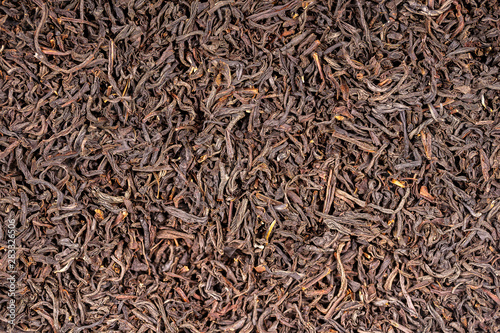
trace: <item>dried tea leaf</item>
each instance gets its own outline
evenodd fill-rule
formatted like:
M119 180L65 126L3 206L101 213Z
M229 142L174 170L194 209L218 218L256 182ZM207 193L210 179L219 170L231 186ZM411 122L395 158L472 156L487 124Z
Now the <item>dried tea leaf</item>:
M488 181L490 177L489 173L490 169L489 157L488 157L483 149L480 149L480 156L481 168L483 176L486 182L487 181Z
M427 187L425 186L421 186L419 194L426 199L431 201L435 201L435 197L432 196L428 191Z
M429 130L425 129L420 133L422 143L424 148L425 156L426 154L427 159L432 160L432 136Z

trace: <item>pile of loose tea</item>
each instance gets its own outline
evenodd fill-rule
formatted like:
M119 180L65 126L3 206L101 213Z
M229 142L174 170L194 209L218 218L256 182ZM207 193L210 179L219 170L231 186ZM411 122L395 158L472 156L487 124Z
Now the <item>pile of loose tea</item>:
M303 0L282 1L226 0L193 1L123 0L3 0L0 9L0 331L73 333L108 332L335 332L339 333L500 332L500 4L495 0Z

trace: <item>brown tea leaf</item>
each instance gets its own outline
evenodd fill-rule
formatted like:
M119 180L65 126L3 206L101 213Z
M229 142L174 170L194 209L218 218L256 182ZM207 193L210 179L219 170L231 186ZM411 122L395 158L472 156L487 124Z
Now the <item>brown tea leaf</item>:
M432 160L432 136L430 132L426 129L420 133L421 135L421 139L427 159Z
M435 197L432 196L428 191L427 187L425 186L421 186L419 194L426 199L431 201L435 201Z
M488 181L490 177L489 173L490 169L489 157L488 157L483 149L480 149L480 156L481 168L485 181Z

